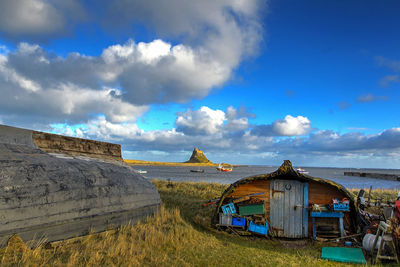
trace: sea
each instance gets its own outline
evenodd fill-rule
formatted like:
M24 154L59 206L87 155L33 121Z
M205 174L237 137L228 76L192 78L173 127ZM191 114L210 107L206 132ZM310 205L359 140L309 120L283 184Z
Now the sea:
M131 165L134 169L147 171L148 172L142 175L149 179L157 179L175 181L208 182L213 182L223 184L230 184L243 178L259 174L267 174L273 172L279 168L279 166L258 166L260 165L234 167L232 172L218 172L215 167L205 167L167 166L137 166ZM351 189L370 188L371 185L373 189L391 189L400 190L400 181L394 181L362 177L344 176L344 171L370 172L392 174L400 175L400 169L369 169L347 168L333 168L311 167L300 167L309 172L309 176L331 180L340 184L347 188ZM196 170L198 169L203 169L203 173L192 172L189 170Z

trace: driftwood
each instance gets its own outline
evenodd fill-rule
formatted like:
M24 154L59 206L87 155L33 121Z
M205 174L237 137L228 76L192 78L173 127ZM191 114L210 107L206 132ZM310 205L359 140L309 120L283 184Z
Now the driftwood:
M234 198L233 203L238 203L243 202L250 199L250 197L248 196L243 196L245 197L241 197L237 199L235 199Z
M331 238L325 238L317 237L316 240L322 242L329 242L342 240L350 238L354 238L362 235L362 233L357 233L359 234L355 234L341 237Z

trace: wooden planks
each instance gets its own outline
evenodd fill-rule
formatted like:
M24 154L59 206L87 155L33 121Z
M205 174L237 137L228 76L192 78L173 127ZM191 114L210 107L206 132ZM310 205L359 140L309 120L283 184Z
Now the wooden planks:
M346 196L335 187L327 184L318 183L314 181L310 181L309 184L309 203L312 204L328 204L332 203L332 199L335 198L342 199Z
M253 197L264 201L265 205L266 214L267 218L269 218L270 210L270 181L260 180L246 184L240 185L236 188L235 192L232 193L232 197L235 198L245 197L246 196L257 193L264 192L264 194L260 194Z
M346 197L345 193L340 192L338 188L335 187L328 184L324 184L313 181L309 181L309 201L310 205L315 204L320 204L324 205L331 204L333 198L336 198L340 200ZM345 228L349 226L349 222L351 222L349 213L345 213L345 215L344 224ZM308 229L310 234L312 231L312 220L310 216L309 219L309 225Z
M321 183L316 181L308 181L308 200L310 205L315 204L331 204L333 198L343 199L343 198L347 197L346 195L333 185ZM235 190L229 197L235 198L239 198L247 196L251 194L259 193L264 191L264 194L258 195L253 197L264 201L265 205L266 216L269 220L270 216L270 186L271 180L256 180L248 183L237 186ZM312 220L309 213L307 209L304 214L308 214L308 236L312 235ZM345 228L348 228L350 223L352 222L350 218L350 213L345 213L344 224Z

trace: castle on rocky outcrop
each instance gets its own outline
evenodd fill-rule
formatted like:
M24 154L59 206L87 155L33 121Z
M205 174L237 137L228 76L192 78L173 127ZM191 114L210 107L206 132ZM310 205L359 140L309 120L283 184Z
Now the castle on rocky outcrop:
M194 148L194 149L191 156L189 160L184 163L212 163L211 161L207 159L208 158L204 155L203 151L197 148Z

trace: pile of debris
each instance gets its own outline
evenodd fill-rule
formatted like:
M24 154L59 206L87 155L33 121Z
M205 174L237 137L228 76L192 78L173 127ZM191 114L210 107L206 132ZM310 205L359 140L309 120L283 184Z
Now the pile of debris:
M357 196L358 218L362 239L362 246L371 258L371 263L375 263L384 260L391 260L400 263L399 259L400 251L400 191L396 201L387 201L386 203L379 199L373 202L370 202L371 198L371 187L368 196L368 201L365 200L365 191L361 189Z
M229 203L226 204L221 207L222 212L219 215L219 223L217 226L222 230L228 230L236 234L241 235L247 235L251 234L267 236L268 230L269 225L264 206L265 204L262 199L256 197L264 194L264 192L260 192L237 198L232 198Z

